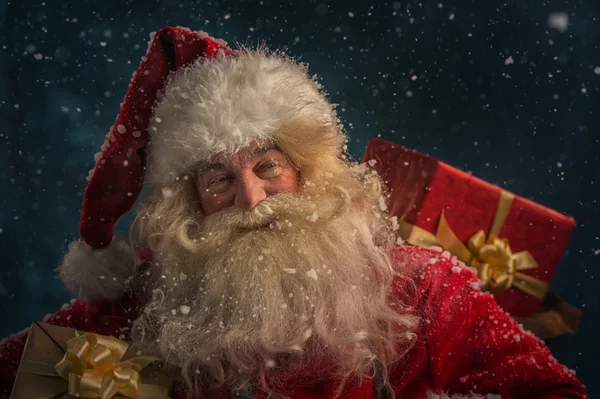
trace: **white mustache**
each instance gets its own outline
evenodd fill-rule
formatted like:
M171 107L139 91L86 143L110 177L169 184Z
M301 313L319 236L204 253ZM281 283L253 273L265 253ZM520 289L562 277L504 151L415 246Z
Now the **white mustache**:
M341 187L331 187L337 195L327 195L333 198L326 205L318 210L312 201L298 193L282 193L267 198L259 203L252 209L245 209L233 206L224 209L218 213L205 218L205 223L209 225L216 225L227 224L233 230L253 229L273 225L288 219L298 220L298 215L303 215L314 222L328 220L338 215L351 205L351 198L347 191Z
M228 224L234 229L249 229L261 227L267 225L280 218L282 211L282 201L275 197L270 197L258 203L254 208L248 210L236 207L231 207L223 210L219 218L220 219Z

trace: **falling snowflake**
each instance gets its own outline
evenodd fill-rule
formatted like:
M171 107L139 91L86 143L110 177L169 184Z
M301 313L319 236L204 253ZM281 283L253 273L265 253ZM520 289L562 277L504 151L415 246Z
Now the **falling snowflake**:
M388 209L386 204L385 202L385 198L382 196L380 196L379 199L379 207L382 212L386 211Z
M397 216L394 216L390 218L390 220L392 224L392 229L393 231L397 231L398 230L400 226L399 225Z
M567 30L569 22L569 18L567 14L563 12L559 12L557 13L551 13L548 18L547 22L549 27L563 33Z
M311 278L316 281L318 278L316 270L313 268L306 272L306 276L310 278Z

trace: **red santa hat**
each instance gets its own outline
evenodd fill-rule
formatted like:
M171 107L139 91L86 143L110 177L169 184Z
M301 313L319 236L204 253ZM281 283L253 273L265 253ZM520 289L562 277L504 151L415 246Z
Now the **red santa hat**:
M90 173L84 195L80 229L82 239L72 243L59 269L61 277L69 289L86 300L113 299L120 298L135 267L136 255L126 242L114 238L114 227L119 218L132 208L145 182L166 187L176 182L200 162L219 152L234 152L258 139L273 139L283 123L311 120L322 126L337 126L338 122L333 105L329 103L315 79L308 76L306 66L295 62L284 55L263 50L231 50L223 40L212 38L208 34L178 27L165 27L152 35L148 50L132 80L114 125L110 129L100 153L95 155L96 165Z

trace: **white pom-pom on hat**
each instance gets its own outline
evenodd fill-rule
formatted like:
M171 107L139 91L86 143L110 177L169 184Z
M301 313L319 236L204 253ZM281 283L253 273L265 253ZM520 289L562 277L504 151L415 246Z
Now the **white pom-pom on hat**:
M108 246L100 250L96 250L81 240L76 240L69 244L69 249L58 269L61 278L69 290L85 301L116 300L121 298L135 269L136 263L136 255L132 248L123 239L113 239Z

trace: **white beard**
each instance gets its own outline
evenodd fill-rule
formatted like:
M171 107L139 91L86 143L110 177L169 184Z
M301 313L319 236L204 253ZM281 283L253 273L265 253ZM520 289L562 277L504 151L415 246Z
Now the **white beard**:
M395 361L411 339L412 317L402 313L400 305L388 303L392 280L396 275L386 254L393 243L393 237L381 213L361 197L360 190L325 185L320 188L308 187L301 194L282 194L268 198L249 211L231 207L189 226L187 237L176 242L163 240L161 245L156 245L154 260L159 278L153 288L153 298L135 324L135 331L139 331L138 344L147 348L156 348L169 364L182 367L187 380L204 380L242 386L268 368L289 372L309 363L327 359L328 366L319 372L338 375L361 374L377 359L386 363Z

